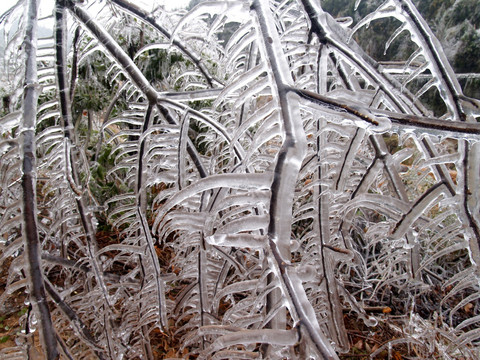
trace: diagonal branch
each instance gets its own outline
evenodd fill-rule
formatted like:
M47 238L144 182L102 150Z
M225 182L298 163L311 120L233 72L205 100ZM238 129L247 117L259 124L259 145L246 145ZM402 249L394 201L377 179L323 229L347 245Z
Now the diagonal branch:
M65 316L67 316L71 323L75 329L81 336L82 340L95 352L99 359L104 359L103 355L100 351L100 346L98 345L98 341L94 337L90 330L82 321L75 311L63 300L61 296L47 280L45 283L45 287L49 295L52 299L57 305Z
M114 3L120 7L124 10L134 15L139 19L149 24L156 29L163 35L171 41L171 35L169 31L156 22L155 18L149 15L143 10L131 3L127 1L123 0L110 0ZM194 52L181 42L177 39L173 39L172 44L175 46L193 62L198 68L205 78L209 86L213 87L214 84L219 85L223 85L221 82L212 76L203 64L201 60Z
M91 16L82 8L78 6L72 0L65 0L67 6L73 13L84 25L100 42L107 49L123 68L134 83L147 97L150 103L156 103L158 97L158 93L154 88L147 80L132 60L123 50L118 43L114 40L110 34L103 30Z
M158 103L159 98L159 94L148 81L128 55L123 50L113 38L102 28L98 24L88 13L69 0L67 3L70 9L75 15L100 42L105 47L124 70L137 87L144 93L151 104ZM199 155L190 140L187 144L187 150L197 168L201 177L206 177L206 172ZM170 115L167 108L158 104L159 111L169 124L177 124L176 120Z

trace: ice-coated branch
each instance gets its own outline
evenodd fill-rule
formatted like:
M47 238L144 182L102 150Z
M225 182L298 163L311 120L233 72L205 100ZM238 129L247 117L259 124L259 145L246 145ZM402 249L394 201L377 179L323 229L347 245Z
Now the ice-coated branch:
M65 0L67 6L72 12L83 24L99 41L110 53L121 66L135 84L146 96L151 103L156 103L158 97L158 93L141 72L132 60L123 50L117 42L113 39L111 35L107 32L83 9L70 0Z
M421 35L418 39L421 43L422 48L427 54L433 68L434 73L439 76L440 81L443 83L439 90L453 114L455 120L465 121L466 117L460 105L459 100L462 93L461 87L453 71L450 66L445 54L442 50L442 46L410 0L395 0L400 9L408 15L406 18L409 25L416 29L416 32Z
M72 65L71 75L70 86L70 100L73 101L76 85L78 73L78 42L80 37L80 33L81 27L76 27L75 32L73 40L73 44Z
M329 341L324 335L317 320L315 312L307 296L301 280L292 266L285 263L282 258L277 246L273 241L270 240L270 249L272 256L271 260L276 262L273 265L275 272L279 274L284 287L286 290L285 294L290 304L290 310L293 314L294 319L299 322L301 331L305 332L310 338L319 354L326 360L337 360L339 359Z
M258 22L264 45L264 58L269 60L272 79L280 107L284 138L282 146L279 152L274 172L274 177L271 188L269 236L278 245L285 262L290 260L290 237L292 213L293 195L298 173L306 151L306 138L301 121L299 108L294 95L288 91L292 81L289 68L278 34L269 9L266 3L262 1L254 1L253 7L258 17Z
M127 1L123 0L110 0L124 10L132 14L141 20L150 25L156 29L163 35L168 39L171 40L171 35L169 31L159 24L152 16L148 15L145 11L133 4ZM204 65L201 60L187 45L176 39L173 39L172 44L175 46L193 62L204 76L209 86L213 88L213 84L222 86L222 83L210 74L208 70Z
M50 283L49 281L45 281L45 287L49 295L52 299L57 305L65 316L69 319L75 330L79 334L85 343L95 352L99 359L104 359L103 355L100 351L100 347L97 341L90 330L82 321L75 311L63 300L61 296Z
M312 306L308 300L304 289L299 279L295 277L295 273L287 271L287 266L290 262L290 238L292 218L293 195L295 191L295 186L301 165L306 153L306 138L296 97L289 89L293 81L291 77L289 68L268 3L264 1L254 0L252 7L258 18L258 25L263 44L262 49L264 58L269 62L273 85L280 105L284 139L276 162L273 181L271 186L270 217L268 232L270 250L273 255L272 261L277 262L273 266L277 268L273 273L281 277L281 281L293 315L305 328L316 349L324 359L339 359L332 347L321 331ZM278 296L275 292L269 302L276 302ZM282 311L275 316L283 315Z
M104 279L102 265L98 258L98 246L93 218L93 214L89 210L83 192L77 195L77 191L82 188L78 167L79 159L72 147L75 141L74 130L72 122L71 108L68 82L67 78L65 29L66 29L66 15L65 0L57 0L55 11L55 51L57 83L59 96L60 109L60 113L63 123L63 128L65 139L65 173L67 177L72 179L70 186L75 195L75 201L80 219L81 225L85 234L86 242L86 246L85 250L91 263L95 278L103 296L105 303L105 311L110 311L110 301L108 291ZM108 339L109 337L109 347L111 352L115 352L113 345L113 336L110 324L105 324L105 332Z
M369 124L376 126L380 125L378 118L387 118L394 124L407 129L424 130L426 134L434 131L446 135L459 138L463 138L467 135L480 136L480 123L455 122L417 115L399 113L381 109L366 108L343 101L302 89L291 89L303 98L328 109L336 111L340 114L345 113L357 118Z
M137 167L136 186L135 190L136 196L136 210L142 236L145 240L148 251L149 260L155 273L153 282L154 281L156 289L158 302L158 311L159 323L163 330L168 328L166 313L166 305L164 283L161 277L161 271L160 267L154 246L154 242L147 219L147 196L144 185L144 164L143 166L145 151L145 138L141 136L137 158ZM143 135L147 131L153 114L154 106L150 104L146 112L143 125L141 130Z
M31 303L40 326L40 336L46 359L51 360L58 359L57 341L46 297L40 251L40 242L37 223L36 168L35 127L39 91L36 56L37 52L37 34L38 0L28 0L28 17L26 31L24 40L26 57L24 91L23 114L23 122L21 126L23 165L22 163L22 183L23 197L22 206L24 245L26 257L26 271L29 281Z

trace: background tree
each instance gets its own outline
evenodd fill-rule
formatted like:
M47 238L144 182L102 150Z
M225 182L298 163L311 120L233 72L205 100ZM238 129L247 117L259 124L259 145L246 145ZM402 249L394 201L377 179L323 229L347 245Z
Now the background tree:
M8 14L19 19L18 25L5 27L9 49L16 48L24 66L13 71L23 97L12 97L11 112L0 120L1 194L0 198L1 262L11 270L0 303L7 305L12 294L32 304L21 320L25 335L0 353L1 358L24 358L35 351L36 328L46 358L151 359L161 357L220 358L300 358L337 359L354 345L347 332L346 321L371 329L388 329L394 339L371 350L369 355L433 357L478 358L480 214L479 210L480 102L465 95L438 41L410 0L389 0L376 7L370 2L351 2L365 13L354 19L333 17L314 0L202 2L188 11L167 12L160 6L148 12L125 0L102 2L57 0L52 17L35 17L35 1L19 2ZM373 39L372 56L401 40L401 47L382 65L364 51L356 35L371 23L390 35ZM35 22L55 23L53 35L36 39ZM181 339L181 348L165 353L176 337ZM27 161L32 165L30 173L20 166ZM38 107L32 90L40 92ZM30 16L21 18L24 4ZM31 149L34 133L36 150Z

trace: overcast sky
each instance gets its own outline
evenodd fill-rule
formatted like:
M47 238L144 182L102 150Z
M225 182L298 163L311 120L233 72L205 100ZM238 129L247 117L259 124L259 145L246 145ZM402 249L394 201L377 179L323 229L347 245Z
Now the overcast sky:
M186 7L191 0L156 0L155 2L163 5L169 10L176 8ZM11 7L19 1L17 0L0 0L0 14L2 14ZM150 0L129 0L138 5L145 4L153 4L154 1ZM40 0L40 3L48 3L52 4L55 0ZM147 8L148 10L148 5Z

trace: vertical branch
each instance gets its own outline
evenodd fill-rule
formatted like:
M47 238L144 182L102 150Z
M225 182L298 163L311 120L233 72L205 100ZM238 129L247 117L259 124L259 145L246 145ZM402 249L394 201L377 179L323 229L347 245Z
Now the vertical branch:
M314 187L314 198L317 202L318 213L314 220L314 225L319 236L319 253L323 274L323 280L325 287L325 292L327 303L325 306L327 312L326 316L328 321L326 325L334 341L337 345L337 349L346 350L349 346L346 330L343 321L343 314L335 276L333 266L335 264L327 247L331 241L330 238L330 213L329 198L330 192L325 193L325 187L321 185L322 175L322 170L321 159L322 149L324 149L326 140L324 134L321 130L322 126L320 118L317 122L317 136L316 143L317 147L318 167L316 175L320 185Z
M284 261L290 261L290 242L293 196L298 173L306 152L306 136L303 129L299 108L294 102L293 94L288 92L288 88L292 83L289 67L283 53L281 44L267 4L261 1L254 1L254 8L257 13L266 51L265 58L269 59L274 83L276 87L277 96L281 110L281 114L284 136L284 140L277 159L271 191L269 237L277 244Z
M478 274L480 271L480 217L478 213L478 205L477 201L478 197L478 181L479 175L478 161L480 157L480 147L478 144L470 145L468 141L462 140L462 146L464 154L463 161L463 206L469 225L476 240L475 245L470 239L471 252Z
M305 135L297 132L303 132L303 125L295 127L293 123L295 117L299 119L299 110L290 106L286 85L292 83L289 68L283 53L281 44L267 4L262 1L255 1L253 5L258 17L259 32L263 37L263 43L260 50L265 59L269 59L271 71L273 76L272 82L276 86L273 90L281 108L281 118L283 122L284 141L280 150L274 172L274 176L271 188L271 197L269 213L270 217L268 231L268 237L275 244L283 262L290 263L290 239L293 197L296 179L305 153ZM272 311L280 301L282 297L280 290L276 289L267 295L267 312ZM282 309L269 323L270 328L285 328L286 311ZM267 278L268 283L274 282L276 275L272 273ZM301 139L304 143L296 144Z
M288 91L289 87L293 83L290 73L290 69L285 57L275 24L273 21L268 2L259 0L254 0L252 7L258 17L259 31L263 39L262 56L269 61L271 70L274 95L278 98L284 134L284 140L280 150L274 172L274 178L271 186L270 219L268 230L268 241L272 255L273 267L277 269L274 273L278 276L288 302L292 317L297 319L301 325L301 329L307 333L317 351L325 359L339 359L332 347L321 331L313 308L308 299L304 289L293 268L290 267L290 237L291 231L293 199L297 177L306 152L306 138L297 99L294 94ZM277 291L273 291L271 296L268 300L270 306L275 305L282 295ZM269 326L284 325L284 319L278 319L285 314L280 312Z
M25 38L26 65L22 133L22 148L23 152L22 177L23 200L22 204L23 220L23 230L26 256L27 260L27 272L30 284L30 296L34 311L39 323L41 341L46 359L58 359L57 341L46 297L45 286L41 264L40 247L37 224L36 173L35 127L38 97L39 93L36 58L37 34L37 22L38 0L29 0L28 5L28 17Z
M142 133L140 140L138 155L136 186L137 215L139 219L141 227L141 232L147 243L148 253L155 272L154 280L157 291L158 302L159 320L162 329L167 329L168 325L166 317L166 313L165 292L163 282L161 278L161 271L160 267L154 246L154 240L151 235L151 233L146 216L147 202L146 193L143 185L144 183L143 175L144 169L143 163L145 151L145 137L142 135L147 132L154 108L154 104L150 104L145 115L144 123L142 129Z
M94 272L96 281L100 289L105 303L100 307L99 312L102 308L105 316L106 313L112 313L111 309L112 305L104 279L102 265L97 256L98 250L95 228L93 221L93 215L89 210L85 199L77 166L78 162L77 149L72 149L75 143L74 128L72 121L71 108L67 78L67 72L65 55L66 45L64 30L66 26L65 9L66 0L57 0L55 11L55 25L56 73L60 103L61 117L63 122L65 141L65 172L73 192L75 192L75 199L80 219L81 225L85 234L86 242L86 251ZM105 330L107 345L111 355L117 352L115 348L115 339L110 321L105 321Z
M77 27L75 31L75 33L73 41L73 46L72 67L71 74L70 95L71 96L70 100L73 101L74 93L76 86L77 77L78 73L78 43L80 35L80 32L81 28Z

